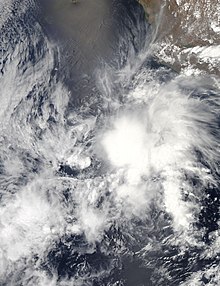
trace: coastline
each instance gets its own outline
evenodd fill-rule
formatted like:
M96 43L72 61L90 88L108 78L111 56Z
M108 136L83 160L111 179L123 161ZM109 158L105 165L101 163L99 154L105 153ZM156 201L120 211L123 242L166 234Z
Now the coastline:
M139 0L139 2L143 7L146 13L146 16L154 31L154 39L152 44L154 45L154 56L162 62L171 67L175 70L180 72L184 71L185 73L192 74L206 73L220 76L220 4L217 0L213 0L212 3L208 0L204 0L199 4L194 0Z

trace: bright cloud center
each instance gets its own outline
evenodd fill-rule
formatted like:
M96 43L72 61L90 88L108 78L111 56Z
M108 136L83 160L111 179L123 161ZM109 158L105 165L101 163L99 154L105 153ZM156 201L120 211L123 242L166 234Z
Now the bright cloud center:
M145 147L146 133L145 126L139 120L135 119L127 118L123 117L115 122L113 130L106 132L103 138L102 143L107 154L108 158L113 165L119 167L127 166L133 168L131 167L139 168L143 167L144 163L144 157L146 160Z

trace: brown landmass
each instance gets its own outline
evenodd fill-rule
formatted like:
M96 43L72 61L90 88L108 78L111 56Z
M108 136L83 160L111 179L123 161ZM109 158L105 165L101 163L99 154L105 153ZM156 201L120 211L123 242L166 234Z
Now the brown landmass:
M153 41L158 44L159 49L156 51L156 55L163 61L170 65L176 70L180 70L190 64L194 68L210 72L216 74L220 74L219 59L213 60L213 53L212 58L203 60L197 56L195 49L193 50L192 48L198 47L197 51L201 51L211 46L216 47L220 45L220 1L218 0L165 0L139 0L139 3L144 7L149 22L152 26L154 30L154 37Z

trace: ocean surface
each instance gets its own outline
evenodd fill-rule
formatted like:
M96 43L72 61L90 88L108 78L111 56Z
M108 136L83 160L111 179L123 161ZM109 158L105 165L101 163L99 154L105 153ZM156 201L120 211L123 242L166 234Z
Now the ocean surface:
M220 285L220 248L219 137L219 106L220 84L218 79L210 75L187 76L175 72L159 63L152 55L153 32L145 17L142 7L134 0L80 0L76 3L65 0L0 0L0 184L0 286L187 286Z

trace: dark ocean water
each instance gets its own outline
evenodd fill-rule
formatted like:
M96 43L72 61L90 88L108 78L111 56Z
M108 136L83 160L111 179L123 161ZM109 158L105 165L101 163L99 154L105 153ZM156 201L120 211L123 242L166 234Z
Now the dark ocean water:
M91 285L96 286L136 286L219 285L219 209L220 205L219 184L219 86L217 79L207 76L190 77L179 75L159 63L152 57L151 28L147 23L142 8L136 1L120 0L84 1L74 4L69 1L51 1L11 0L0 3L0 53L0 105L1 128L0 141L0 285L79 286Z

